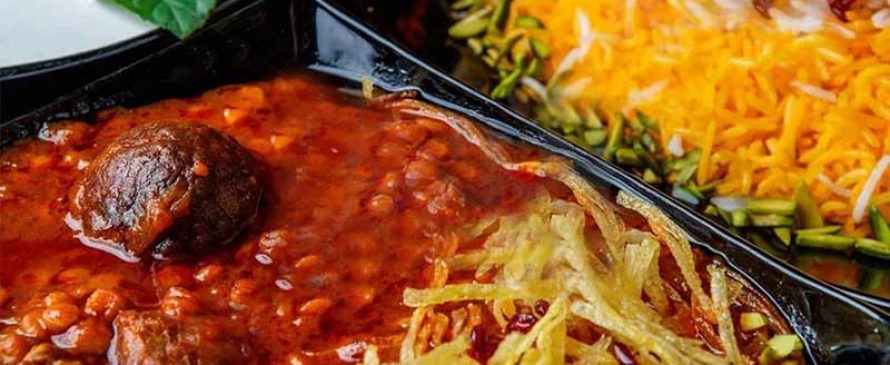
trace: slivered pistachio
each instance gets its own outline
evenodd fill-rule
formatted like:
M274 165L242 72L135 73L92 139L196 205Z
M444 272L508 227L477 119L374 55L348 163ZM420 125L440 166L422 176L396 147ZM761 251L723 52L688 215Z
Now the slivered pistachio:
M608 136L608 132L602 128L596 128L585 131L582 135L585 142L593 147L597 147L603 144L606 140Z
M749 212L757 214L774 214L790 216L794 214L797 206L795 202L791 200L774 198L772 199L753 199L748 201L747 208Z
M485 48L480 39L476 38L471 38L467 39L467 46L472 50L472 52L476 55L480 55L484 52Z
M649 152L654 153L658 152L659 148L658 144L656 143L651 134L647 133L643 133L641 137L640 138L641 142L646 148Z
M509 11L512 0L499 0L495 8L487 28L489 32L498 33L503 30L507 20L509 16Z
M529 45L532 51L536 57L543 60L548 59L551 55L551 51L550 47L543 42L535 38L529 38Z
M695 173L697 169L697 165L690 164L682 168L678 173L675 181L679 184L684 184L688 182L692 177Z
M675 182L679 184L686 184L696 172L701 155L701 150L697 149L687 153L682 157L670 163L669 169L677 172Z
M748 216L746 212L742 209L738 209L733 211L730 213L732 226L737 227L743 227L748 225Z
M752 226L759 227L789 227L793 225L794 221L792 217L783 215L773 214L759 215L761 214L751 214L749 217L750 223Z
M599 128L603 127L602 121L596 112L596 111L591 108L586 108L583 110L584 118L586 126L593 128Z
M718 215L720 215L720 216L727 225L731 225L732 224L732 220L731 213L725 210L718 208L717 209Z
M544 28L543 22L539 19L535 17L531 16L521 16L516 18L514 22L515 27L523 28L527 28L540 29Z
M646 128L658 131L659 129L658 124L647 115L639 111L637 111L637 117L640 121Z
M580 137L576 135L566 135L565 138L576 145L577 145L589 151L589 147L584 140Z
M699 199L703 199L705 198L704 194L700 191L699 187L692 181L691 181L684 185L684 186L687 190Z
M451 26L448 30L448 34L452 37L461 39L468 38L481 34L489 23L488 15L492 12L492 7L485 7L468 15Z
M721 182L721 180L714 180L712 181L699 187L699 190L704 194L710 194L715 191L717 187Z
M842 227L838 225L834 225L830 226L826 226L817 228L799 229L795 230L795 234L799 235L812 234L834 234L840 232Z
M462 10L471 8L478 5L480 1L481 0L460 0L455 2L450 6L454 10Z
M803 344L800 338L793 334L791 335L776 335L769 340L766 347L758 358L759 364L772 364L777 363L791 355L795 351L803 350Z
M615 151L615 158L618 163L623 165L636 166L634 167L644 166L642 161L634 150L629 148L621 148Z
M516 33L507 38L493 62L492 67L497 67L501 62L508 54L512 55L511 51L512 49L520 39L522 39L523 35L519 33Z
M767 326L770 322L769 317L764 314L757 312L746 312L741 314L739 321L741 330L747 332L751 331Z
M646 168L643 173L642 177L645 182L652 184L658 184L662 182L662 178L655 173L652 169L648 168Z
M612 160L616 152L621 146L621 142L624 132L624 118L621 114L617 114L610 126L608 139L603 153L603 157L608 160Z
M526 75L536 78L540 78L543 74L544 67L541 63L538 58L533 58L530 62Z
M719 216L719 211L718 213L719 208L712 204L708 204L706 208L704 209L703 213L707 215L715 216Z
M772 229L776 236L785 246L789 246L791 243L791 229L787 227L777 227Z
M804 235L798 235L796 238L795 243L800 246L832 250L843 251L853 247L857 240L854 238L836 235L816 234L808 234Z
M875 237L879 241L885 243L890 244L890 227L885 219L880 212L876 205L872 204L869 209L870 221L872 230Z
M627 118L628 125L636 132L638 133L642 133L646 128L638 118L637 119L633 118Z
M517 45L510 50L511 59L515 64L518 60L528 58L529 53L529 49L525 47L520 47ZM533 61L537 58L532 58Z
M876 290L881 286L884 276L884 272L876 269L866 267L861 269L859 275L859 281L858 285L859 289L871 291Z
M855 247L856 251L864 255L883 260L890 260L890 244L870 239L861 238L855 240Z
M496 100L504 99L508 97L519 82L525 71L525 60L521 58L510 74L503 78L499 84L492 90L491 97Z
M824 221L815 200L804 181L799 181L794 189L794 202L796 203L797 207L796 217L799 225L805 228L814 228L824 226Z

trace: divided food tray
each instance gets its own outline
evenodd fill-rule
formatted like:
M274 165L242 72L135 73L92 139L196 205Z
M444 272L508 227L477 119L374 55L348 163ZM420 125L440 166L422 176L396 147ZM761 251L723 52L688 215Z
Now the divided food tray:
M36 135L41 124L55 120L81 117L108 107L141 105L166 98L191 96L220 85L265 79L279 74L308 69L333 76L354 87L366 76L377 86L389 91L415 90L426 101L466 114L488 129L509 139L528 143L573 161L578 171L597 187L613 192L624 190L658 206L687 232L693 243L710 253L723 258L732 269L768 296L805 342L807 358L811 363L862 364L890 363L890 314L874 305L864 304L851 295L811 278L735 236L697 213L614 166L580 149L515 112L491 100L395 44L327 1L267 1L255 0L240 3L190 38L156 52L145 52L140 60L83 87L35 111L0 125L0 145L4 146L18 139Z

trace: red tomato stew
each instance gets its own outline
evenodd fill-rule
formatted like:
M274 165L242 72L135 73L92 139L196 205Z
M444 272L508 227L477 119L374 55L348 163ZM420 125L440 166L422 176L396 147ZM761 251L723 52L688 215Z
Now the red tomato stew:
M347 95L313 76L298 75L253 84L222 87L191 99L166 100L134 109L114 108L87 119L46 124L37 138L18 141L0 152L0 363L122 364L255 363L296 364L353 363L555 363L591 361L631 363L721 363L802 361L801 343L771 304L718 261L693 249L679 230L656 209L630 196L606 197L575 175L566 163L528 147L509 144L486 135L461 116L397 95L371 101Z

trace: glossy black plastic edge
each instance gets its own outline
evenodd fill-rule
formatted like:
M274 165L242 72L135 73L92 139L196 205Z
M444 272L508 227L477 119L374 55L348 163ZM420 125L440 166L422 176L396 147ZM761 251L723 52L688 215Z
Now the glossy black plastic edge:
M770 296L806 341L812 362L827 363L832 360L832 346L858 346L849 336L869 336L858 332L872 326L876 331L867 342L873 347L887 348L888 318L886 313L847 298L837 291L808 277L741 241L684 206L605 162L589 155L530 121L452 79L445 73L424 63L325 2L253 1L230 16L216 22L189 40L173 46L78 90L39 110L0 126L0 143L5 144L20 137L33 134L42 122L55 119L81 116L109 106L142 104L164 97L185 96L221 84L267 77L305 63L307 58L317 58L317 34L312 33L320 14L327 14L326 22L339 32L349 32L352 41L360 41L370 45L376 59L378 55L394 58L391 63L341 63L337 59L319 60L311 68L355 80L361 76L370 75L376 78L379 85L395 90L409 88L420 89L427 100L465 113L506 136L534 144L575 161L580 172L598 185L628 191L658 205L681 224L699 245L708 240L713 253L723 257L732 268ZM257 69L244 75L231 75L226 62L205 64L199 60L182 57L218 53L239 52L241 40L254 47L243 57L236 57L234 70ZM345 43L344 54L355 52L355 47ZM184 70L193 71L199 75L177 73ZM281 26L282 17L286 18L287 27ZM867 319L872 325L858 325Z

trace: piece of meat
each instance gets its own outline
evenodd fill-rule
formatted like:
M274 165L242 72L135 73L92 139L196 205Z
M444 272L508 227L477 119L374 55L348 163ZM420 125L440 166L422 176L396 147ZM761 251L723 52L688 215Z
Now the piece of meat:
M233 138L202 124L182 121L162 121L142 125L127 131L105 149L90 165L72 190L71 216L82 231L82 242L133 262L151 253L156 259L203 254L230 244L237 235L251 223L256 214L262 193L259 164L253 156Z
M181 365L250 364L256 362L255 357L245 340L246 331L227 318L214 316L192 316L173 319L159 312L124 311L114 320L114 330L115 334L108 352L108 357L112 364L121 365Z

